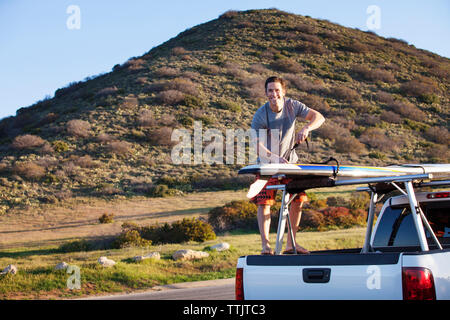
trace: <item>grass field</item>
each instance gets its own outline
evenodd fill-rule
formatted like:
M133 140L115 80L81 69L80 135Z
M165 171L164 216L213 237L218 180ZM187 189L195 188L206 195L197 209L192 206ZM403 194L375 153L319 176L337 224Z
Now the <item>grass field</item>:
M19 270L16 275L6 275L0 276L0 299L58 299L143 290L159 285L181 282L229 278L234 276L236 261L239 256L251 254L260 254L260 239L257 233L237 233L223 235L214 240L202 243L189 242L189 243L154 246L147 248L130 248L114 250L66 253L59 253L56 246L33 248L20 248L3 250L0 254L0 266L15 264ZM364 235L364 228L352 228L354 229L337 230L322 232L303 232L298 235L299 244L311 250L362 247ZM207 250L211 246L220 242L228 242L231 246L230 250L225 252L209 251L210 257L195 261L174 261L171 257L176 250L187 248L195 250ZM72 275L63 270L55 271L54 266L63 261L79 268L81 289L68 289L67 282ZM134 262L131 258L158 250L161 256L160 260L145 260L141 262ZM115 266L108 268L101 267L96 261L101 256L105 256L117 262ZM274 242L275 235L270 235Z
M58 249L60 244L68 241L93 237L109 237L120 232L120 226L125 221L137 221L140 225L158 222L168 222L194 216L205 216L211 207L220 206L232 200L245 199L245 190L197 193L168 198L152 198L129 200L98 201L91 203L83 201L73 202L65 207L46 207L34 212L29 211L2 217L0 229L0 271L11 263L17 266L19 271L16 275L0 275L0 299L61 299L150 289L155 286L180 282L206 280L234 277L236 262L239 256L260 253L260 237L257 232L256 221L254 232L234 232L220 235L214 240L201 243L193 242L174 244L157 245L146 248L132 248L64 253ZM299 232L297 239L300 245L312 251L317 250L361 247L364 239L364 228L357 228L315 232ZM230 251L222 252L209 251L210 257L197 261L174 261L171 254L180 249L207 250L211 246L221 242L228 242L231 246ZM68 289L68 281L72 275L63 270L55 271L55 266L62 261L79 268L81 288L72 290ZM314 192L318 198L325 198L333 194L346 197L352 192L347 187L333 190L320 189ZM161 256L161 260L145 260L141 262L134 262L132 257L158 251ZM100 224L97 217L106 212L115 213L115 222L110 224ZM102 255L117 262L113 268L103 268L96 262ZM275 234L271 234L272 243L275 243Z

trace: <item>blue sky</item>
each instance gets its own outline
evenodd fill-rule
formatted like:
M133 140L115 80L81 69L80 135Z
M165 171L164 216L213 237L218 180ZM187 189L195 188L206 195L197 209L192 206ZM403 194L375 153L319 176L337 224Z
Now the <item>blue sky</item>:
M276 1L262 0L229 0L225 1L209 0L171 0L157 1L131 0L127 1L109 0L0 0L0 119L15 114L17 109L28 106L48 96L53 97L55 90L75 81L80 81L87 77L110 71L115 64L122 63L134 56L139 56L189 28L216 18L227 10L239 10L273 8L327 20L348 27L368 30L367 21L375 13L366 11L371 4L379 7L380 28L373 31L382 36L403 39L419 48L425 49L450 58L450 1L446 0L394 0L343 0L339 1L325 0L280 0ZM68 29L67 21L79 21L79 29ZM75 16L73 11L66 12L71 4L79 8L79 16Z

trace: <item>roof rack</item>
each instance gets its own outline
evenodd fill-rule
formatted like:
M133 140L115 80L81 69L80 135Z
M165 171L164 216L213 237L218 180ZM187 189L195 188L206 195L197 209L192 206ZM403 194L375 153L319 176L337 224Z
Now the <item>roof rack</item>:
M442 246L434 233L417 201L413 187L437 186L450 185L450 180L433 181L433 173L424 174L393 176L366 178L338 180L328 177L303 177L303 179L295 179L287 184L267 186L267 189L277 189L283 191L282 200L279 217L275 254L280 254L282 246L286 220L288 223L289 235L293 244L293 247L296 248L290 221L288 207L297 194L308 189L348 185L353 185L368 184L369 186L359 191L369 191L371 196L367 220L367 226L364 245L360 253L367 253L373 251L370 244L372 233L376 203L377 203L379 194L385 194L393 190L397 189L408 197L413 219L416 229L421 249L428 252L429 249L425 234L424 226L432 237L438 248L442 250ZM399 187L400 182L404 184L405 191Z

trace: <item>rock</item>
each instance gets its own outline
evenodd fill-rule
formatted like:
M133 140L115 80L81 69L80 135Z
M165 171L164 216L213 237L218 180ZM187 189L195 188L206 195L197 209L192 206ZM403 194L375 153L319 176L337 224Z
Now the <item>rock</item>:
M108 257L103 256L98 259L98 263L104 267L110 267L115 265L116 263L115 261L107 258Z
M230 247L230 245L228 243L224 242L222 243L220 243L213 246L211 246L211 250L215 250L219 252L222 251L228 250Z
M160 260L160 253L158 252L152 252L146 255L140 256L136 256L132 258L135 262L143 261L143 260L147 259L151 259Z
M7 266L1 273L2 274L13 274L13 275L17 273L18 271L17 267L14 265L11 264Z
M188 249L183 249L175 252L172 256L174 260L191 260L200 259L204 258L209 257L209 253L201 251L196 251Z
M69 265L65 262L62 262L60 263L55 266L55 270L63 270L67 269Z

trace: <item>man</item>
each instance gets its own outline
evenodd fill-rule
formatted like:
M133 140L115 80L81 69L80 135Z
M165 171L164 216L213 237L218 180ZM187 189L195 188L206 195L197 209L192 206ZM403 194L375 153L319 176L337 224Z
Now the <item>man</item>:
M295 143L300 143L306 140L310 131L317 129L324 123L325 119L319 112L310 108L298 101L291 99L285 97L286 91L285 81L281 78L277 77L269 77L265 83L265 92L268 99L268 102L258 109L255 114L250 128L256 130L258 141L258 153L260 162L285 163L296 163L298 159L296 152L293 149ZM262 250L261 254L274 254L269 242L270 216L270 206L275 203L276 190L268 190L264 188L252 201L258 205L257 218L262 244ZM294 240L295 243L295 237L301 217L301 209L307 198L305 194L300 194L291 202L289 214L293 228ZM292 244L289 236L284 254L296 253L309 253L306 249L296 244ZM297 117L305 119L309 122L303 128L296 133L295 130L295 122ZM266 139L260 139L259 132L260 129L267 129ZM273 179L270 179L267 185L279 183Z

